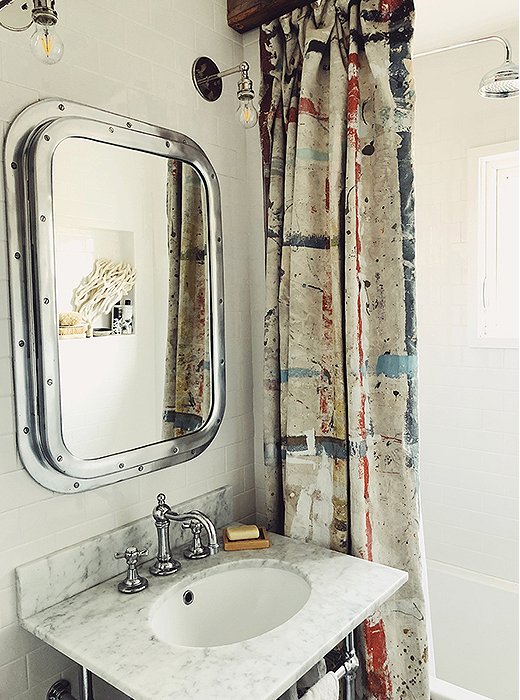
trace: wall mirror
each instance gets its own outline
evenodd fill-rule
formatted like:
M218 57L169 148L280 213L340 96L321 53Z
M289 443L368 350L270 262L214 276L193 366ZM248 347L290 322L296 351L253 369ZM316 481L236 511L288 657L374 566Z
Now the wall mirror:
M203 452L215 435L223 416L225 397L224 320L220 194L215 170L199 146L185 135L74 103L46 100L26 108L13 123L6 139L6 176L13 341L18 448L23 464L38 482L54 491L71 492L93 488L187 460Z

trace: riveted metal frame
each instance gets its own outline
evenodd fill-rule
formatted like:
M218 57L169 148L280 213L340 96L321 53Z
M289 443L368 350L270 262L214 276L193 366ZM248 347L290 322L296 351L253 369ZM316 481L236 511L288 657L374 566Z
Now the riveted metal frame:
M222 238L220 192L217 176L207 157L196 143L183 134L76 103L54 100L44 100L25 109L13 123L8 133L5 146L5 166L12 331L18 449L22 462L34 479L47 488L64 493L91 489L189 460L206 449L218 431L225 409L225 360ZM54 262L54 231L52 189L52 158L56 149L65 139L78 137L186 162L198 172L207 193L210 351L212 395L208 418L200 429L184 436L93 459L81 459L72 454L65 445L62 433Z

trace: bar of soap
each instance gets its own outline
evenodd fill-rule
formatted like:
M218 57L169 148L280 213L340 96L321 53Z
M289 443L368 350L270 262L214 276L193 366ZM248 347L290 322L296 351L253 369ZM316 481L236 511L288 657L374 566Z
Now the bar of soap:
M260 535L260 531L256 525L240 525L238 526L233 526L227 527L227 536L230 541L237 541L253 539L258 539Z

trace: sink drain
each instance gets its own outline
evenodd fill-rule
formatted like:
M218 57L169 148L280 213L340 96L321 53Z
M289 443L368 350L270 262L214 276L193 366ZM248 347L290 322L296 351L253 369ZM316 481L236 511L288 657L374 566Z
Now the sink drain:
M194 595L192 591L190 590L186 590L183 594L183 601L186 605L190 605L194 600Z

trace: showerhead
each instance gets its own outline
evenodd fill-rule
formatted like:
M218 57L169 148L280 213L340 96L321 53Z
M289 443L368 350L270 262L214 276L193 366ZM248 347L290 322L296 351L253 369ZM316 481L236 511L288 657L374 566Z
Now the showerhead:
M486 74L481 80L478 92L482 97L493 99L506 98L518 96L519 92L519 68L511 59L512 52L510 44L507 40L502 37L493 35L438 48L423 52L414 55L415 58L426 56L485 42L489 41L493 41L501 43L505 52L505 62L498 68L494 69Z
M507 59L500 67L492 70L485 74L480 82L479 93L482 97L493 99L498 99L518 96L519 92L519 71L518 66L512 61Z

